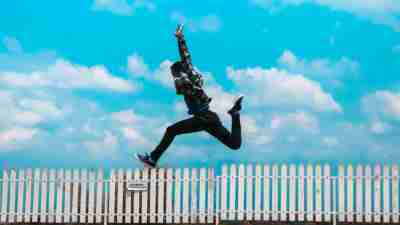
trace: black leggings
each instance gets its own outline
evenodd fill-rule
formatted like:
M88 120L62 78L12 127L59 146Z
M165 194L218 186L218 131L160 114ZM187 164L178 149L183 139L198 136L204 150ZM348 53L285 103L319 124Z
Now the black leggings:
M241 131L240 118L239 114L232 116L232 128L230 132L224 127L220 120L218 116L215 112L209 110L202 113L194 116L188 119L180 121L168 127L161 141L154 151L151 152L151 158L156 162L170 145L173 141L176 136L182 134L203 131L207 132L216 138L221 142L230 148L236 150L240 148L241 144Z

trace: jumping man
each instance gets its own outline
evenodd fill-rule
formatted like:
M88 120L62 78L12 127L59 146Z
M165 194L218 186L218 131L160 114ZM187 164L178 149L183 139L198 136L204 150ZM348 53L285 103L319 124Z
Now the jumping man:
M174 82L177 95L183 95L186 104L188 108L188 114L193 116L178 122L168 127L161 141L150 154L136 154L136 157L147 166L151 167L155 167L159 159L173 141L177 135L202 131L206 131L228 147L235 150L239 149L241 145L241 133L240 116L241 104L243 96L239 97L235 102L233 106L228 112L231 115L232 121L231 133L226 129L215 112L211 111L209 105L212 99L203 91L203 79L201 74L195 70L192 64L190 55L183 34L183 26L179 25L176 30L175 35L177 39L181 61L175 62L170 68Z

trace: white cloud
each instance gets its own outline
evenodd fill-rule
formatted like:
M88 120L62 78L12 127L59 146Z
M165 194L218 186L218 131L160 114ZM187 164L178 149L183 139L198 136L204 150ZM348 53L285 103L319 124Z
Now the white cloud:
M209 14L202 17L196 18L188 18L180 12L178 11L173 11L170 16L170 17L172 21L177 23L184 24L193 32L199 31L212 32L216 32L220 30L221 26L221 22L219 18L216 14Z
M247 97L253 106L264 106L297 107L308 108L318 112L341 112L342 110L340 105L334 100L330 94L323 91L320 84L301 75L297 74L291 74L286 71L273 68L271 69L264 69L259 67L235 70L234 68L228 66L227 71L228 77L233 80L236 85Z
M16 39L12 37L4 37L3 39L3 43L9 52L12 53L18 54L23 52L23 49L19 41Z
M150 69L148 65L140 55L136 53L128 56L127 63L126 65L128 73L130 73L133 78L143 78L151 81L156 82L169 89L174 88L174 84L170 70L170 66L174 63L167 59L161 62L158 67L154 69Z
M135 146L150 146L150 144L149 140L145 137L138 131L131 127L124 127L123 126L122 131L124 138L128 139L128 140L133 142L132 145Z
M4 130L0 132L0 151L6 151L15 150L21 143L22 142L30 141L38 131L37 129L24 128L20 127L14 127L8 130Z
M97 11L108 11L114 14L122 16L129 16L133 14L135 10L139 9L140 8L144 8L150 11L154 11L156 7L155 8L155 4L150 1L146 0L135 0L131 3L130 3L126 0L95 0L92 6L92 10Z
M55 118L59 117L63 114L62 110L55 105L55 103L48 101L33 99L23 99L19 101L19 106L24 109L41 115L48 118Z
M145 75L149 72L148 65L144 63L144 61L142 57L136 53L129 56L128 55L127 66L128 72L129 72L135 77L140 77Z
M307 132L314 133L319 133L319 124L318 119L314 116L308 113L304 112L297 112L293 113L290 113L286 115L276 115L272 117L270 124L271 129L280 129L284 128L288 129L293 128L299 128Z
M327 146L328 147L334 147L338 145L339 143L339 142L336 137L324 137L322 140L323 144Z
M376 24L379 24L391 27L392 28L397 31L400 31L400 20L398 16L400 12L400 2L396 0L354 0L350 1L346 0L282 0L278 1L274 0L250 0L250 2L258 6L269 10L273 12L288 6L299 6L305 4L313 4L329 8L335 11L342 11L347 12L353 14L358 17L366 19Z
M337 61L333 61L326 58L318 58L310 60L298 58L294 53L289 50L285 50L278 60L278 64L282 67L288 70L293 73L299 73L310 76L329 79L347 78L351 78L358 74L359 70L359 63L350 59L343 57Z
M116 112L111 114L111 118L116 121L123 124L133 124L138 122L139 120L138 116L132 111L134 110L124 110L126 111L122 111Z
M64 89L92 89L107 90L121 92L132 92L139 88L133 83L110 74L104 66L100 65L89 67L79 65L75 65L63 59L58 59L54 64L44 70L34 71L29 74L12 72L5 72L1 73L0 83L1 82L10 86L23 88L38 87L48 87Z
M43 121L44 121L44 119L40 114L29 111L21 111L23 112L18 112L15 114L14 115L16 123L29 126L33 126Z
M384 122L378 121L373 121L370 125L370 131L375 134L383 134L387 132L391 127L390 125Z
M391 119L400 121L400 94L396 93L386 90L381 90L363 97L362 102L363 110L370 115L373 119L380 118L387 119Z
M0 93L0 119L0 141L1 151L22 150L34 149L39 152L44 152L58 150L61 155L73 151L82 151L81 146L86 146L88 151L83 156L99 154L101 149L110 144L111 152L116 158L121 152L120 142L124 142L123 134L121 129L122 123L117 124L111 117L109 113L104 111L98 102L92 102L85 99L84 95L78 95L76 90L94 90L101 91L98 95L110 95L109 91L125 93L130 93L138 89L134 80L124 80L112 74L103 65L88 66L75 64L59 57L40 53L34 54L23 52L16 54L9 52L0 56L8 65L4 66L3 61L0 67L0 85L2 89ZM130 122L131 118L124 118L126 122ZM121 113L120 117L128 114ZM149 124L154 127L154 122ZM29 67L33 64L38 66Z
M165 87L170 88L174 88L174 84L172 78L171 72L170 71L170 67L173 63L172 61L168 60L163 60L165 61L161 62L158 68L152 72L152 74L149 79L152 79L158 82Z
M108 158L115 159L119 148L119 142L117 136L110 131L105 130L107 131L104 131L104 135L101 139L88 141L84 141L83 143L83 147L87 149L90 154L93 158Z

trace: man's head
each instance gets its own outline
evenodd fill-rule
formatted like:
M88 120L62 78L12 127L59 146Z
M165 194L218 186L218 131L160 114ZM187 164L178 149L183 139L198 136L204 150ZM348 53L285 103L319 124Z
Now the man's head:
M171 65L170 69L173 77L178 77L182 76L183 68L183 64L179 61L175 62L175 63Z

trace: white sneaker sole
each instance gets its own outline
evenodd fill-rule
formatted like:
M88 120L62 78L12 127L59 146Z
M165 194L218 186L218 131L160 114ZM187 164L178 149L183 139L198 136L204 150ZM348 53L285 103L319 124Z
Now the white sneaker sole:
M136 159L144 165L145 167L150 168L156 168L156 166L153 166L147 163L146 163L139 158L138 154L136 154L134 155L135 159Z

